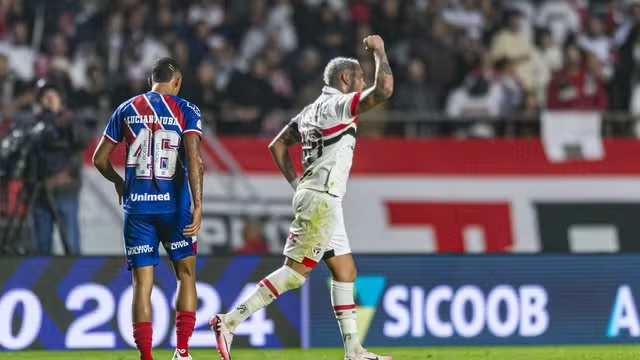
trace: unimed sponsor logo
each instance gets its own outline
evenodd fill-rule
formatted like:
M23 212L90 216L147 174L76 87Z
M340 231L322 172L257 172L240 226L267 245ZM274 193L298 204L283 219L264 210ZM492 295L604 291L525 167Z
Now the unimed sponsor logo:
M146 193L140 194L135 194L135 193L130 195L130 200L134 202L143 201L170 201L171 197L169 192L162 194L150 194Z
M439 285L429 289L419 286L393 285L386 290L383 299L383 309L387 317L383 326L383 332L386 337L397 338L410 336L416 338L431 336L438 338L446 338L456 336L467 338L473 338L487 332L496 337L518 336L523 337L534 337L542 335L547 331L550 321L550 316L547 308L548 296L546 289L540 285L523 285L516 287L509 285L498 285L488 290L484 290L474 285L465 285L457 288L447 285Z
M152 246L148 245L141 245L139 246L127 247L127 255L134 255L146 253L152 253L154 250Z

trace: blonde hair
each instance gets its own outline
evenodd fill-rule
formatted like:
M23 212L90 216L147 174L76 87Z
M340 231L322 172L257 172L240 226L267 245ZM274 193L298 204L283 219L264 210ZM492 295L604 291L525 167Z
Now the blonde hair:
M358 59L343 57L337 57L328 62L324 70L323 79L326 85L334 87L337 85L337 82L341 73L346 70L355 71L359 65Z

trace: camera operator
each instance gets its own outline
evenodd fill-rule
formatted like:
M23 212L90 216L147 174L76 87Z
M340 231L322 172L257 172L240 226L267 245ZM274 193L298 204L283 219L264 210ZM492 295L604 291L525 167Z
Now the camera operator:
M41 181L43 185L36 195L35 202L31 210L32 230L39 253L43 255L52 255L54 214L50 207L55 208L60 216L61 222L58 226L64 226L67 237L69 254L75 255L80 254L80 237L78 213L81 182L82 153L89 141L89 135L83 125L75 122L73 116L64 110L63 95L60 88L50 82L39 85L37 100L39 105L35 111L35 121L44 127L41 138L35 146L34 153L34 168L37 173L37 181Z

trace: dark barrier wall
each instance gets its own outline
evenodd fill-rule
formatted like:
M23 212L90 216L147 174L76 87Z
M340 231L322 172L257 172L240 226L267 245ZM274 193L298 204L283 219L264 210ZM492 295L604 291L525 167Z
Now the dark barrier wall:
M131 276L122 258L50 258L0 259L0 350L97 348L110 349L134 347L131 325ZM211 315L232 308L267 273L282 265L281 258L245 256L236 258L200 257L197 264L199 306L197 310L196 329L191 340L191 347L213 347L213 338L207 324ZM283 295L274 306L257 313L237 329L233 347L299 347L301 326L301 292L295 291ZM156 269L156 284L152 294L154 341L155 347L174 348L176 343L174 316L175 279L169 263L163 261Z
M635 343L640 335L640 324L635 300L640 298L640 256L623 255L565 256L405 256L401 257L357 256L359 270L356 299L358 310L360 332L367 346L505 345L528 344L544 344ZM310 294L311 303L309 344L313 347L341 347L341 340L331 308L329 293L329 274L323 265L312 276Z

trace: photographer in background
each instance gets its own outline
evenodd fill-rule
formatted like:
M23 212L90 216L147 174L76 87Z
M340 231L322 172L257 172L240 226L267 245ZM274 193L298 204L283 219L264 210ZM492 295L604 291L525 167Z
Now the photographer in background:
M39 255L52 255L54 215L52 207L56 210L62 223L57 226L63 226L67 236L68 254L73 255L80 255L80 236L78 214L81 179L82 153L89 140L89 135L83 125L75 122L73 116L64 110L63 95L60 89L56 85L48 83L39 83L38 96L38 108L35 115L35 122L44 124L44 129L40 141L34 145L34 161L37 172L37 180L42 182L41 191L37 191L35 202L31 210L32 231L35 238Z

